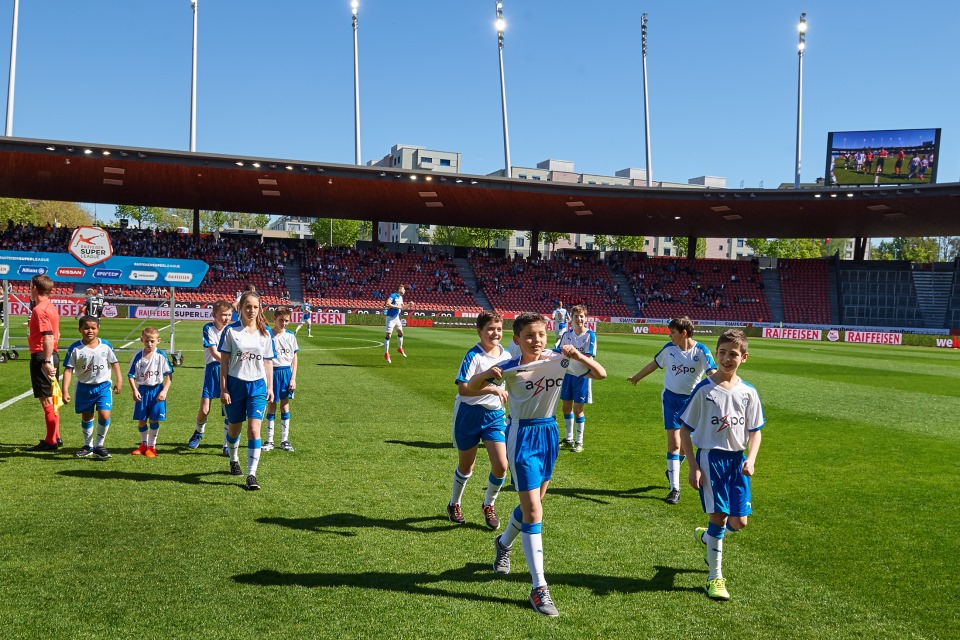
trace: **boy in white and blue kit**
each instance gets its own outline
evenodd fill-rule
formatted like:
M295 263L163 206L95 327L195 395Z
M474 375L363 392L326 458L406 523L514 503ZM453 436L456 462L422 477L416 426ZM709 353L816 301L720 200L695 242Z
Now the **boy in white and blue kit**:
M145 327L141 335L142 350L137 353L131 363L128 373L135 403L133 419L138 421L138 429L141 441L139 446L130 453L134 455L142 455L148 458L153 458L157 456L156 444L160 422L166 420L166 400L173 372L173 367L166 353L159 349L159 331L153 327Z
M738 376L738 368L748 357L748 340L741 330L729 329L721 335L717 344L718 370L698 385L680 418L683 447L690 459L689 483L699 490L703 509L709 516L708 528L695 528L696 545L704 544L705 559L709 567L709 574L705 589L711 599L726 600L730 598L722 571L723 542L725 535L735 533L747 526L748 517L752 512L751 482L761 441L761 429L766 425L758 391Z
M514 484L518 492L520 504L514 511L505 532L494 539L495 553L494 570L499 573L509 573L512 544L519 534L532 580L530 603L538 613L553 617L559 614L550 594L544 575L542 532L542 501L550 482L558 452L559 435L554 414L563 376L567 373L599 379L606 377L605 369L594 359L585 356L570 345L566 345L559 351L545 351L547 340L546 321L539 313L527 312L518 315L513 324L514 340L520 347L521 355L504 361L472 377L467 387L473 392L484 388L493 380L503 378L508 393L511 419L507 427L507 457Z
M390 340L394 329L397 329L398 339L398 348L397 353L406 358L407 356L403 348L403 327L400 312L412 306L412 304L404 304L403 297L406 290L404 284L400 284L396 292L390 295L386 303L384 312L385 318L384 358L387 364L391 363L390 353L389 355Z
M568 373L564 377L560 396L566 431L563 443L571 448L574 453L582 452L585 427L584 405L592 403L592 387L590 379L572 375ZM582 354L591 357L595 357L597 341L595 332L586 328L587 307L583 305L575 305L570 311L570 327L562 334L558 343L558 348L569 343ZM576 433L573 432L576 425Z
M262 445L260 430L267 404L274 400L272 363L276 355L272 334L263 313L260 296L255 292L247 291L242 294L238 302L239 321L228 325L221 334L218 350L221 354L221 397L229 423L228 440L231 475L243 476L238 457L239 440L243 421L247 421L247 467L246 487L250 492L261 489L256 476Z
M79 319L79 328L82 338L68 348L64 362L62 392L64 404L71 402L70 383L75 373L77 380L75 401L75 412L81 415L81 425L85 445L75 452L76 457L85 458L108 459L112 457L103 444L110 424L113 399L113 393L119 393L122 387L122 375L117 357L110 343L98 338L100 322L96 316L86 315ZM94 416L95 412L97 416L96 438L94 440ZM116 377L116 383L111 387L112 375Z
M200 405L196 419L195 431L188 442L188 448L197 449L204 434L208 415L210 411L212 399L219 399L221 395L220 382L220 355L217 348L222 331L231 319L232 306L227 300L219 300L213 303L212 322L205 324L202 331L202 341L205 363L204 374ZM223 450L227 454L227 421L224 416L224 435Z
M297 386L296 375L297 377L299 347L295 333L286 329L291 317L291 311L286 308L279 308L274 315L275 325L273 329L276 357L273 363L273 379L274 401L267 403L267 428L266 439L262 447L263 452L274 449L274 437L276 410L279 403L281 414L281 434L280 451L294 452L289 436L290 424L290 402L293 398Z
M678 504L680 497L680 467L682 462L679 417L694 389L704 375L710 375L717 367L712 355L707 347L693 339L694 329L692 321L685 315L671 320L668 326L671 339L657 354L653 360L636 374L628 379L634 385L649 374L659 369L664 369L664 388L662 394L664 428L667 435L667 469L666 474L669 484L669 492L665 500L669 504Z
M500 386L490 383L477 391L470 390L468 385L473 376L508 358L508 354L501 344L503 318L494 312L484 311L478 315L476 325L480 340L464 357L455 381L458 389L453 412L453 443L458 451L458 464L455 468L451 498L446 509L450 521L459 524L466 523L460 506L466 483L472 475L479 443L483 442L490 460L491 468L482 510L487 527L493 530L499 529L499 520L494 504L505 481L507 469L504 404L508 393Z
M555 326L556 341L559 342L562 335L566 330L569 319L569 312L564 307L562 301L558 301L558 307L553 311L552 316Z
M303 302L300 308L301 314L301 322L294 331L297 335L305 323L308 331L307 337L312 337L312 307L310 302L307 298Z

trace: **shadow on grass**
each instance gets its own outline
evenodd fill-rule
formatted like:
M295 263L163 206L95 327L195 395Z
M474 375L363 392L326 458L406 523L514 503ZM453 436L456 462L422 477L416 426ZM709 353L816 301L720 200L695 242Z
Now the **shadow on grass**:
M24 457L47 461L62 461L66 458L74 458L74 449L70 449L63 447L55 451L44 451L36 452L26 450L37 443L33 442L28 444L0 444L0 459L5 458Z
M319 363L315 366L322 367L349 367L370 368L374 366L369 364L362 364L340 363ZM377 363L378 368L382 363Z
M349 513L337 513L313 518L294 518L272 517L257 518L257 522L281 526L293 529L333 534L348 537L357 536L356 532L342 530L350 529L377 528L398 531L421 533L435 533L467 528L489 531L486 527L476 523L458 525L451 523L443 516L414 517L395 520L375 518Z
M394 444L417 448L430 449L452 449L453 447L452 442L439 442L417 441L386 440L385 443L390 444Z
M663 487L653 486L639 487L625 490L570 488L563 487L555 488L551 486L547 495L557 495L603 504L610 504L610 501L601 498L622 499L645 499L662 500L660 496L643 495L651 491L661 489Z
M211 476L218 477L227 474L227 471L181 474L183 475L157 474L97 469L74 469L58 471L58 475L77 478L88 478L102 480L123 480L135 482L150 482L155 481L176 482L195 485L212 485L233 486L243 488L241 484L234 482L206 481L204 477Z
M529 607L528 601L459 591L433 585L446 582L473 583L487 583L495 581L529 582L529 574L520 571L507 577L494 573L489 564L469 563L461 568L451 569L438 574L367 572L353 574L343 573L287 573L266 569L251 573L232 576L235 582L257 586L291 586L317 588L355 587L512 605L524 608ZM703 592L700 588L676 586L676 577L683 573L703 573L698 570L659 566L654 566L655 574L648 579L590 574L548 574L549 585L563 585L590 590L596 596L650 592Z

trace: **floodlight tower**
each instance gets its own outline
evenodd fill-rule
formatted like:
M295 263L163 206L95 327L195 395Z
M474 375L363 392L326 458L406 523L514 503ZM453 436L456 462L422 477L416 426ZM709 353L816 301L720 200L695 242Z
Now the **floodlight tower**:
M496 0L496 20L495 25L498 35L499 64L500 74L503 128L505 164L504 177L511 177L511 166L509 140L506 93L504 75L503 54L505 23L503 16L503 2L500 0Z
M13 132L13 117L16 69L16 60L18 29L19 0L14 0L13 5L13 13L12 30L9 74L5 132L5 136L12 136Z
M805 47L805 36L807 25L805 17L806 13L802 11L798 26L799 33L798 54L798 95L797 118L796 149L796 156L795 189L799 189L801 180L801 131L802 109L803 64L803 58Z
M358 16L359 0L351 0L352 18L353 40L354 80L355 126L355 164L358 165L362 164L361 151L360 125L359 88L358 38Z
M191 94L190 113L189 142L189 152L196 152L196 99L197 77L197 46L198 24L198 0L190 0L193 14L192 58Z
M642 50L642 65L644 108L646 160L646 187L652 187L652 168L651 153L649 112L648 95L647 70L646 58L647 52L647 30L648 14L643 12L641 20Z

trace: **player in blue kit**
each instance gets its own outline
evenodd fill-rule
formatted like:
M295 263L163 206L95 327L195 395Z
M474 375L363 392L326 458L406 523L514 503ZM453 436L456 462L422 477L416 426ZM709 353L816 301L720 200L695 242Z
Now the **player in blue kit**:
M486 387L492 380L503 379L509 396L510 416L506 437L507 458L513 481L518 491L520 504L514 511L505 532L494 539L495 553L494 570L499 573L509 573L512 544L519 534L532 580L530 602L538 613L553 617L559 614L550 594L544 575L542 532L543 507L542 501L550 482L558 452L559 434L554 414L563 378L566 373L600 379L606 378L606 371L597 361L582 354L571 345L566 345L559 351L545 351L547 340L546 322L540 314L528 312L519 315L513 322L514 341L520 346L521 356L501 362L488 370L475 374L468 383L468 390L478 391Z
M274 401L267 403L267 428L266 439L262 447L263 452L274 449L274 435L276 410L279 403L281 414L281 441L279 447L282 451L294 452L289 436L290 422L290 401L294 396L297 385L296 379L298 366L298 357L299 347L295 333L286 329L291 317L291 311L286 308L279 308L274 315L274 345L276 357L273 363L273 379Z
M464 357L455 381L458 389L453 412L453 443L458 451L458 464L455 470L451 499L447 507L448 519L461 525L466 521L462 513L461 502L465 487L473 471L479 442L483 442L490 460L491 468L482 510L486 524L493 531L500 527L494 504L506 479L507 465L505 438L504 403L508 395L502 387L489 383L476 392L468 388L469 382L476 373L487 370L508 357L501 344L503 318L494 312L484 311L477 316L477 330L480 340Z
M677 419L685 407L691 393L703 376L711 374L717 368L709 348L693 340L694 328L689 316L680 316L671 320L668 326L671 340L657 354L651 362L628 380L634 385L648 375L659 369L664 369L664 376L662 397L664 426L667 436L667 469L666 474L669 484L669 492L665 500L669 504L678 504L680 497L680 468L682 460L680 436L680 425Z
M92 457L98 459L108 459L112 457L103 444L110 424L113 399L113 393L119 393L122 387L122 375L117 357L110 343L98 338L100 322L96 316L86 315L79 319L79 328L82 339L74 343L68 348L64 363L64 370L62 386L63 401L68 404L71 400L69 389L71 381L75 373L77 380L75 400L75 412L81 415L81 426L85 443L75 454L77 458ZM94 416L95 412L97 416L96 438L94 440ZM117 382L111 387L112 373Z
M695 529L696 544L705 544L705 559L709 567L709 576L705 587L709 598L727 601L730 597L722 571L723 541L725 533L733 534L747 526L748 517L752 512L751 482L761 441L761 429L766 425L758 391L738 376L738 368L748 357L748 340L741 330L731 329L721 334L717 344L718 370L698 385L680 418L683 449L690 458L689 483L699 491L704 512L709 515L709 527Z
M384 313L386 322L385 323L384 358L387 364L391 364L391 360L389 352L390 340L394 329L396 329L398 334L398 348L397 353L405 358L408 356L403 349L403 337L404 337L400 312L411 307L412 303L405 304L403 300L403 296L406 290L404 284L400 284L396 292L390 295L386 303Z
M552 318L555 324L555 328L556 342L558 343L562 335L567 329L567 324L569 320L569 314L568 310L564 308L562 301L558 301L558 307L552 312Z
M196 420L195 432L188 441L188 448L197 449L204 434L207 420L211 406L211 400L215 398L219 399L221 394L220 383L220 355L217 348L222 331L231 319L232 306L227 300L219 300L213 303L212 316L212 322L206 323L202 331L202 341L205 363L203 383L200 404ZM227 421L224 417L224 451L227 452Z
M247 421L247 466L246 487L250 492L261 489L256 476L259 464L262 442L260 436L260 430L267 403L274 401L272 364L276 355L272 333L263 314L260 296L255 292L247 291L242 294L238 302L240 321L227 325L221 335L218 350L221 354L221 397L229 423L228 442L230 456L230 474L238 476L243 475L238 456L239 440L243 421Z
M309 299L305 299L300 308L301 314L301 323L295 328L295 333L298 334L302 327L306 324L308 333L307 336L312 338L312 307Z
M135 404L133 418L138 421L138 429L141 441L139 446L130 453L134 455L142 455L148 458L153 458L157 456L156 444L160 422L166 420L166 400L172 379L173 367L166 353L159 349L159 331L153 327L145 327L140 335L143 349L134 356L128 372Z
M585 427L584 404L592 404L592 388L590 379L567 373L564 377L560 395L566 431L563 443L572 448L573 453L583 452L583 442ZM586 328L587 309L585 305L576 305L570 309L570 327L562 334L558 343L558 348L569 343L582 354L591 357L595 357L597 344L595 332ZM576 433L573 432L576 425Z

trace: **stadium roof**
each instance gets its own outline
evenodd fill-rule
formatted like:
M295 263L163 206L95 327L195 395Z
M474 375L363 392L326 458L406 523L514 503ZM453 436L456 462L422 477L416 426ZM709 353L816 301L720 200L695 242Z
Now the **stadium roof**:
M139 205L312 217L334 217L394 222L601 234L715 237L868 237L960 235L960 183L921 186L828 188L792 190L750 190L601 186L336 164L17 138L0 138L0 197Z

